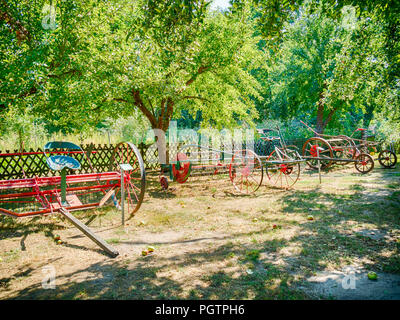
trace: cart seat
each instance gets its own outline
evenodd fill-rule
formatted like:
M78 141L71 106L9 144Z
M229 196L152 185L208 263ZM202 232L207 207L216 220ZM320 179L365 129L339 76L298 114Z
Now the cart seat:
M52 156L46 157L46 163L50 169L56 171L60 171L64 169L64 168L68 168L74 170L80 169L81 165L79 161L69 156L65 155L54 155ZM54 141L52 142L48 142L44 147L45 156L51 149L65 149L70 151L75 150L83 151L79 146L75 144L70 142L58 141Z
M79 161L71 157L62 155L56 155L50 157L46 159L46 162L48 166L51 170L57 171L61 171L62 169L67 168L74 170L80 169L81 165L80 165Z

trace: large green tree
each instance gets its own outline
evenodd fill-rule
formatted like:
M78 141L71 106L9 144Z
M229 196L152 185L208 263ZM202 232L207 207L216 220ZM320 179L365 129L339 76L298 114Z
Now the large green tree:
M160 1L148 0L130 1L126 0L98 1L73 0L69 1L51 1L56 9L55 28L43 28L45 1L1 1L1 22L0 30L2 37L0 47L1 79L0 96L2 109L8 118L30 113L62 128L75 128L82 131L108 117L128 116L138 111L146 117L152 127L167 130L171 117L178 116L183 108L193 115L200 111L205 125L232 126L241 121L251 122L257 114L252 97L258 97L259 84L250 72L265 62L265 54L257 48L258 38L253 36L254 31L248 8L235 15L209 11L209 1L201 0Z
M192 6L188 7L188 1L176 1L182 5L172 10L169 1L157 1L149 12L149 1L138 1L133 4L129 1L115 1L115 5L96 9L92 14L102 18L81 27L81 41L86 43L86 50L75 55L73 59L85 67L85 75L80 81L76 88L91 95L91 101L96 112L115 115L134 112L138 108L148 120L152 128L167 130L169 122L174 115L178 117L182 109L188 110L192 115L201 110L204 125L210 124L214 126L232 126L241 121L251 122L257 114L251 96L258 97L259 84L250 72L265 62L265 54L257 48L258 38L253 36L254 30L247 9L236 15L228 15L208 10L208 1L190 1Z
M84 122L78 123L74 117L69 116L62 112L66 105L74 103L79 108L79 99L71 94L71 86L74 80L81 77L84 71L83 66L76 63L72 58L76 53L84 50L83 44L79 39L79 32L77 27L83 21L91 19L90 12L99 2L86 0L57 1L0 0L0 108L3 124L12 127L31 115L38 119L45 117L60 128L68 128L73 129L86 123ZM100 0L100 4L106 2Z

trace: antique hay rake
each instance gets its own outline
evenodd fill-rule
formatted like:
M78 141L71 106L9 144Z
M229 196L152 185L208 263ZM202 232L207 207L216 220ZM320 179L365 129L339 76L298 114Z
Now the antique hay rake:
M291 188L299 179L301 170L301 162L305 161L300 155L297 150L297 147L292 145L287 145L279 127L277 125L276 129L258 129L258 133L260 134L260 139L256 147L260 152L264 149L264 153L269 153L260 157L263 161L269 185L276 188L287 189ZM272 136L268 135L272 132Z
M397 158L394 147L394 144L392 143L389 144L386 149L381 146L384 145L380 142L367 140L376 136L367 134L367 129L363 128L357 128L349 137L357 153L358 149L363 153L369 154L373 156L377 153L377 149L380 148L381 150L378 155L378 158L374 159L378 161L382 167L387 168L394 168L397 162ZM362 136L358 139L353 136L356 134L360 132Z
M253 151L248 149L235 150L231 152L212 148L205 146L194 144L188 144L180 148L173 163L166 165L161 165L160 182L164 189L168 189L168 182L167 175L171 180L182 184L186 182L191 175L215 175L223 173L228 174L229 180L237 192L245 194L251 194L258 190L263 180L263 173L262 162L258 155Z
M126 208L129 214L133 215L140 207L144 197L145 187L145 171L142 158L136 146L128 142L119 143L112 153L109 163L109 170L105 172L96 172L90 159L91 151L84 152L80 146L69 142L50 142L45 145L43 152L46 164L52 172L59 172L60 175L43 177L37 176L30 178L26 177L23 165L21 167L24 177L18 179L0 180L0 214L18 218L61 213L77 227L111 255L115 256L119 254L70 213L72 211L97 208L110 204L114 205L118 208ZM79 170L84 161L88 164L92 172L86 173L74 174L74 171ZM21 152L18 156L20 161L24 156L31 156L32 152L25 154ZM0 157L6 157L10 154L0 154Z
M370 154L362 151L367 151L364 149L360 150L358 145L356 145L352 138L345 135L327 135L318 133L302 121L300 122L316 135L308 139L304 144L302 150L302 157L305 159L308 166L313 169L317 169L318 162L323 170L334 164L345 165L343 164L354 163L356 170L364 174L370 172L374 167L374 160ZM376 146L377 142L368 142L370 146ZM368 144L365 140L363 144Z
M232 184L237 192L245 194L250 194L256 192L262 184L264 176L264 166L269 184L277 188L288 189L294 185L299 178L300 172L300 163L304 161L296 150L294 146L287 146L281 134L279 127L277 130L261 129L259 131L262 135L261 140L268 143L275 141L279 142L279 147L276 146L267 156L260 155L250 149L243 149L230 152L199 145L195 144L189 144L180 148L175 159L174 163L162 166L160 177L160 183L164 189L168 189L168 180L166 174L172 180L181 183L186 183L190 175L215 175L223 173L228 174L229 180ZM266 134L271 131L276 131L279 136L269 137Z

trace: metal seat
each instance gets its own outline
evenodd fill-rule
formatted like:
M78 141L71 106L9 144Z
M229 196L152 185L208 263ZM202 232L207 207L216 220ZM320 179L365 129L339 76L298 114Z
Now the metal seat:
M56 171L60 171L64 169L64 168L68 168L74 170L80 169L81 165L79 161L69 156L65 155L54 155L52 156L46 157L46 163L50 169ZM82 151L82 149L77 145L73 143L69 142L53 141L55 142L48 142L44 147L44 153L48 152L52 149L67 149L69 151L77 150Z
M83 153L83 150L77 145L73 143L69 142L54 141L52 142L48 142L44 147L44 154L46 158L46 163L50 169L56 171L60 171L61 179L61 204L63 207L67 207L70 205L67 201L66 188L67 190L66 173L67 175L66 169L68 168L74 170L80 169L81 165L79 161L70 156L66 155L52 155L48 156L47 153L51 154L52 153L68 153L75 150L79 151ZM50 151L53 149L63 149L67 151Z
M56 156L51 156L46 159L46 162L48 166L51 170L57 171L61 171L62 169L67 168L74 170L80 169L81 165L80 165L79 161L69 156L59 155L54 155Z

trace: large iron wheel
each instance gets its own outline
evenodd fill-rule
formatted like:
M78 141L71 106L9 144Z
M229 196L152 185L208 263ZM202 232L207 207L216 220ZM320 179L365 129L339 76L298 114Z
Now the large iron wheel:
M384 150L380 152L378 158L379 163L385 168L392 168L396 165L397 161L397 157L395 153L390 150Z
M296 183L299 178L300 174L300 163L292 163L294 164L286 163L278 163L280 160L275 150L268 156L267 160L266 173L269 180L270 185L278 188L287 189L291 187ZM283 161L288 160L288 158L284 157ZM275 161L275 163L267 163L270 161Z
M130 164L133 169L129 171L124 171L124 185L125 197L124 208L126 208L128 213L132 216L138 211L143 201L145 190L145 169L143 160L139 151L135 145L129 142L120 142L115 148L112 154L110 164L110 171L121 172L120 164ZM114 191L115 192L112 198L113 201L118 203L121 207L121 194L120 189Z
M248 194L253 193L258 190L258 189L262 183L263 177L263 166L261 161L257 154L250 150L241 150L237 151L233 154L231 162L229 166L229 176L232 183L237 192Z
M362 153L356 157L355 167L357 170L358 171L363 174L369 173L374 167L374 161L372 157L368 154Z
M318 169L318 160L312 158L317 158L319 151L319 158L328 158L325 160L320 160L321 169L325 169L332 165L333 161L333 151L331 146L329 142L323 138L317 137L312 137L305 142L303 146L302 153L302 157L308 157L306 162L308 166L313 169Z

